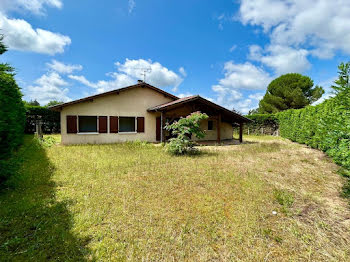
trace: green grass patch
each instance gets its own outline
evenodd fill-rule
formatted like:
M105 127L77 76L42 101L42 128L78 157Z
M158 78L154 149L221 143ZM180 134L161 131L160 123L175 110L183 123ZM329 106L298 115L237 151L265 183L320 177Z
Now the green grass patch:
M307 260L311 257L318 261L338 260L346 262L349 257L348 249L349 231L336 221L343 221L348 213L342 212L343 217L334 217L329 214L340 214L321 203L330 197L338 203L336 208L343 208L341 200L338 196L340 176L336 172L337 167L317 151L274 138L247 137L246 144L217 147L200 147L201 154L193 156L172 156L163 151L163 147L139 141L120 144L59 146L60 136L46 136L41 143L28 135L20 152L22 165L8 183L12 186L0 191L0 261L194 261L284 261ZM293 208L300 210L300 215L288 216L282 213L273 214L281 208L287 211ZM342 232L341 236L334 232Z

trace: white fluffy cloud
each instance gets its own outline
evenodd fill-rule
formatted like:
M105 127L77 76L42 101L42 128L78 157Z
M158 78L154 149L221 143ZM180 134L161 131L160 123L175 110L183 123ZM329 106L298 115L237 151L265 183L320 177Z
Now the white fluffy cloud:
M126 59L125 63L116 62L116 66L118 71L124 73L133 78L138 79L143 79L143 69L149 70L146 73L146 82L159 87L173 87L173 91L177 91L177 87L182 83L183 79L179 75L174 72L163 66L158 62L152 62L152 60L146 60L142 59L134 60Z
M232 110L233 108L238 111L243 113L247 113L252 108L256 107L258 95L261 96L261 93L257 93L256 95L252 95L248 98L244 98L243 94L238 90L264 90L272 79L270 75L262 69L248 62L241 64L235 64L232 60L224 64L224 78L220 79L217 85L212 86L212 90L216 93L216 97L215 102L227 108Z
M297 48L303 47L308 49L312 55L322 58L329 58L333 56L335 51L340 50L350 55L350 1L346 0L316 0L312 1L298 0L241 0L239 15L243 24L262 26L265 32L269 34L272 45L293 46Z
M55 72L45 74L35 81L35 85L29 86L26 91L28 99L34 100L36 99L40 104L44 105L48 103L49 101L54 100L61 101L65 102L71 100L67 95L69 90L67 87L69 84L64 80L63 80L59 74Z
M310 64L306 56L310 53L304 49L295 49L287 46L277 45L270 45L264 50L259 46L253 44L250 48L250 52L249 57L252 60L258 61L269 67L273 69L276 74L279 75L287 73L300 73L310 68Z
M29 51L46 54L53 55L57 53L63 53L65 47L71 43L71 39L67 36L41 29L33 29L31 25L24 20L20 19L10 19L0 13L0 27L5 36L4 41L7 46L12 49L23 51Z
M81 65L65 64L56 60L52 60L51 63L46 63L47 67L59 73L64 74L70 74L74 71L79 71L83 69L83 68Z
M69 75L69 78L76 80L85 85L96 89L98 93L104 92L110 90L116 89L130 85L135 83L139 79L143 79L143 73L146 73L146 82L150 84L161 88L168 87L172 87L175 92L183 80L179 75L163 66L160 63L142 59L135 60L125 59L127 60L123 63L118 62L114 64L117 66L117 71L108 74L112 79L108 81L102 80L94 83L89 81L83 76L73 75Z
M31 13L38 14L43 14L45 11L45 7L63 8L62 7L63 5L61 0L1 0L0 3L0 10L4 12L15 11L19 12L26 11L33 12Z
M219 80L219 85L225 88L235 89L239 89L258 90L265 89L268 84L271 80L270 75L262 69L248 62L241 64L236 64L232 61L230 61L225 63L224 68L224 78Z
M69 75L68 77L81 83L86 86L96 89L96 93L100 93L105 92L111 90L117 89L128 86L134 84L135 84L136 80L132 78L125 74L124 74L112 73L114 74L110 74L112 78L113 79L108 81L102 80L101 80L95 83L90 81L85 78L85 76Z

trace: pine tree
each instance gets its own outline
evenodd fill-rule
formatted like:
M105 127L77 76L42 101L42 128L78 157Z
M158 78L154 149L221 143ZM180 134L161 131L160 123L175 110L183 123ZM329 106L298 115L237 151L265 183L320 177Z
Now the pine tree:
M281 76L272 81L269 85L267 91L265 95L259 104L259 113L274 113L289 109L299 109L311 104L319 99L324 93L324 89L319 86L315 86L311 78L295 73L290 73Z

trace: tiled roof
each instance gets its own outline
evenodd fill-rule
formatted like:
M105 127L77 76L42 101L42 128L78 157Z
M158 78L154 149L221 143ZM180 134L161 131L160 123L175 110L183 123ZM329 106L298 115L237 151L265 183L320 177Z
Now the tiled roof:
M54 106L50 106L49 109L55 110L60 109L63 107L91 100L100 97L112 94L117 94L124 91L134 88L139 87L144 87L149 88L158 92L166 96L175 100L179 99L179 98L165 91L151 85L144 82L139 82L137 84L118 89L106 92L91 96L76 100L65 103L59 104Z

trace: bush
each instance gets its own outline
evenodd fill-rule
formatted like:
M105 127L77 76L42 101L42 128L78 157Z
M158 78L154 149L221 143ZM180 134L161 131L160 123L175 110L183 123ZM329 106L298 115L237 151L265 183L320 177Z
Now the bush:
M305 144L323 151L333 158L336 163L343 166L348 169L350 168L350 91L347 90L340 93L335 97L327 100L321 104L316 106L310 106L303 109L295 110L289 110L279 113L278 116L280 127L280 132L281 136L296 142Z
M197 144L191 140L192 135L198 138L203 138L205 135L204 131L200 129L200 122L203 120L208 118L208 116L199 112L195 112L184 118L180 118L180 120L175 122L171 124L167 124L165 128L166 130L171 131L172 135L176 137L170 139L168 144L166 145L166 149L169 153L177 155L185 154L189 154L196 153L196 149L193 147Z
M24 130L25 115L25 111L20 90L15 81L13 74L0 70L0 184L11 174L10 162L9 159L14 151L22 142Z
M60 133L60 113L49 109L47 107L27 105L25 106L26 112L26 116L25 133L29 134L33 134L36 130L36 121L40 119L42 124L42 130L44 134Z
M253 120L253 122L247 123L245 126L245 133L248 133L248 129L249 130L249 134L256 134L254 135L265 134L272 135L277 131L279 126L278 124L278 120L275 114L255 114L251 115L247 115L246 117L252 120Z
M341 63L339 67L339 78L334 82L336 86L332 86L335 92L336 96L327 100L321 104L314 106L309 106L303 109L295 110L289 110L279 113L278 116L280 127L280 132L281 136L300 143L306 144L314 148L322 150L332 157L336 163L350 170L350 81L350 62L345 64Z

